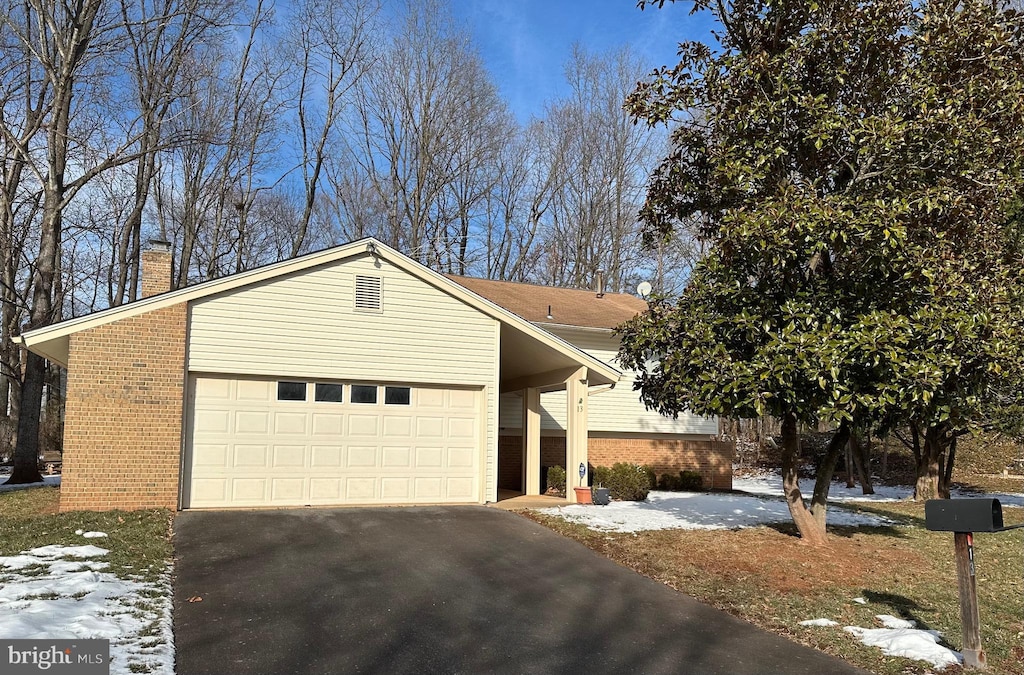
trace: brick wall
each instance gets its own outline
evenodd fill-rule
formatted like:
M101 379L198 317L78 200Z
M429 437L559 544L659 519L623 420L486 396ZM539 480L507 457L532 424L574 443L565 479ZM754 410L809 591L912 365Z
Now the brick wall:
M71 336L68 375L60 510L64 511L154 508L177 509L181 448L187 309L185 302L79 332Z
M725 441L635 437L592 437L587 440L590 466L610 466L617 462L630 462L651 466L657 475L685 470L700 472L704 486L713 489L732 489L732 464L735 454L735 443ZM499 441L499 489L520 490L522 465L521 436L500 436ZM565 464L565 437L541 437L541 467Z

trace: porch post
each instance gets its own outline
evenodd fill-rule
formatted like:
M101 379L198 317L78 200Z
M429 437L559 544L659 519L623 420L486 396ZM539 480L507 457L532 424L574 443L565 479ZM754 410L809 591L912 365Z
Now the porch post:
M523 406L523 418L522 422L524 467L524 490L526 495L540 495L540 474L541 470L540 439L541 416L540 411L540 389L535 387L529 387L522 390Z
M587 485L589 476L586 472L581 480L578 467L582 464L586 470L588 466L588 425L587 416L588 388L587 381L588 373L586 368L580 368L566 380L567 412L566 447L567 499L572 503L576 501L574 487Z

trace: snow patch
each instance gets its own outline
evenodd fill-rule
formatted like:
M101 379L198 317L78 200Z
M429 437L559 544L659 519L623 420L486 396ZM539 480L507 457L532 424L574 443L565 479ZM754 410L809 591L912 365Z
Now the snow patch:
M606 506L578 505L541 509L542 513L561 517L596 530L630 533L643 531L673 529L734 529L760 526L768 523L787 522L791 519L787 504L781 500L731 493L697 493L652 491L645 502L615 501ZM837 508L829 510L828 521L835 525L866 525L875 526L893 524L891 520L872 514L863 514Z
M854 602L862 605L866 605L868 601L864 598L862 597L858 597L851 600Z
M872 629L855 626L845 626L844 630L858 637L863 644L881 649L886 655L903 657L927 662L940 669L963 662L961 654L939 644L941 637L939 631L910 628L886 628Z
M171 675L174 671L174 652L171 622L171 591L169 574L154 582L120 578L104 571L110 563L95 559L106 555L110 551L93 546L68 546L52 545L35 548L15 556L0 557L0 569L5 570L5 579L0 591L0 638L5 639L109 639L111 643L111 674L125 675L142 665L151 673ZM30 570L24 575L17 570Z
M25 553L42 558L53 559L68 557L86 558L91 557L99 557L107 554L110 550L91 545L72 546L52 545L31 549Z
M881 503L911 499L913 495L913 486L905 486L873 485L875 494L864 496L860 487L848 488L844 482L833 482L830 486L828 498L830 503L858 502ZM783 496L781 475L775 472L733 478L733 489L748 493L769 496ZM989 493L985 494L975 491L953 488L952 495L956 498L984 497L997 498L1003 507L1024 507L1024 494L1010 493ZM809 497L813 492L815 479L806 478L798 480L801 493Z
M79 531L78 533L85 538L104 538L108 537L108 533L96 531L83 532Z
M827 627L840 625L836 621L825 618L818 618L820 619L805 620L798 623L802 626Z
M901 619L891 615L876 615L876 618L881 622L884 627L896 629L905 628L916 628L917 624L915 621L911 620Z

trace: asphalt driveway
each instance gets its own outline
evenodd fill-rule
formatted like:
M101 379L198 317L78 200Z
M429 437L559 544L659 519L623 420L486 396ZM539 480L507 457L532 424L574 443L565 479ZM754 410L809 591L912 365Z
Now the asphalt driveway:
M177 556L174 609L177 674L420 673L858 673L849 665L761 630L615 564L585 548L515 514L481 507L187 512L176 518L174 542Z

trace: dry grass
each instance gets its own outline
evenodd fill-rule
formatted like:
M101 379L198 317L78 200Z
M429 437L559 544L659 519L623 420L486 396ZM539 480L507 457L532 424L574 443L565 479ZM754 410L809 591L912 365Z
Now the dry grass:
M0 493L0 555L13 555L32 548L51 544L72 545L92 544L111 550L105 559L111 563L111 571L120 576L139 575L145 579L152 580L164 573L172 554L169 532L171 512L163 510L89 512L85 511L58 513L59 488L41 487ZM105 532L109 537L96 539L87 539L75 534L76 530Z
M657 531L634 534L599 533L558 518L528 512L524 515L582 543L625 566L758 625L834 655L875 673L930 673L929 664L885 656L877 649L866 647L840 628L807 628L797 625L801 620L824 617L839 621L841 625L876 626L875 614L889 614L915 620L921 627L942 630L951 647L960 648L959 610L951 534L927 532L923 526L923 507L914 503L880 504L869 509L906 524L888 528L834 528L828 549L814 549L803 544L790 527L764 527L730 531ZM991 672L1024 675L1024 529L1012 532L976 535L976 554L983 637ZM1006 511L1007 522L1024 522L1024 514L1019 509ZM867 599L866 606L852 602L855 596Z

